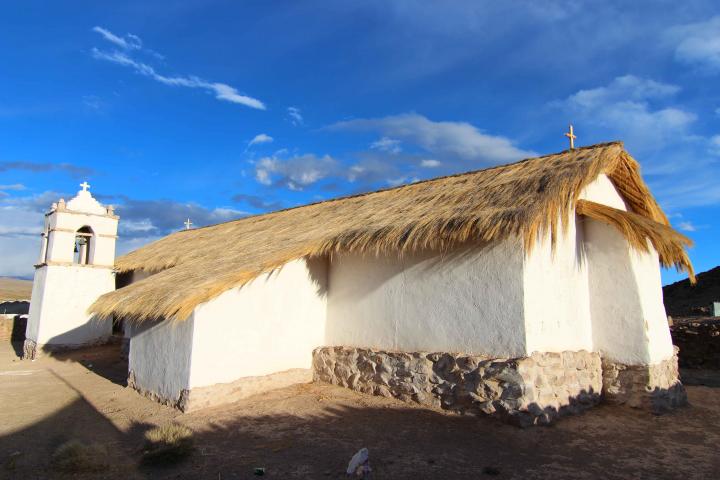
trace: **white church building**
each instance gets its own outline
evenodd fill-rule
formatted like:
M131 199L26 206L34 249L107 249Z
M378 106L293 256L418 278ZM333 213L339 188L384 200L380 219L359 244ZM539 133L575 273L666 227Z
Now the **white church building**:
M673 229L640 176L639 166L618 142L575 149L506 165L303 206L201 228L179 231L112 261L117 218L83 191L66 205L56 204L47 216L42 258L37 267L26 350L31 353L47 347L99 342L108 336L112 321L124 321L129 339L129 386L159 401L187 410L233 401L269 389L313 380L459 412L494 414L523 425L550 422L558 416L586 409L603 400L661 411L685 403L662 299L660 265L693 271L685 250L691 241Z

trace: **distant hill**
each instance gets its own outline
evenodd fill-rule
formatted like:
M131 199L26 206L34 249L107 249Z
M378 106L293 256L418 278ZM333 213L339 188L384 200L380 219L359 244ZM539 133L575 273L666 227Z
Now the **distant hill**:
M714 301L720 301L720 266L697 275L697 284L693 287L687 279L663 287L664 301L666 312L672 316L681 316L708 315L710 304Z
M0 301L30 300L32 289L32 281L27 280L23 280L7 277L0 277Z

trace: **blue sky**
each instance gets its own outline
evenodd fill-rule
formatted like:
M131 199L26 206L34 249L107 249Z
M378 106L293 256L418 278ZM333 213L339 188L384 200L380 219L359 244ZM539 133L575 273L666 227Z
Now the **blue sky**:
M43 211L61 196L70 198L86 179L98 199L115 205L121 217L119 251L123 253L180 228L188 215L196 225L216 223L245 215L512 161L565 149L567 123L574 122L579 146L619 139L642 165L644 176L676 227L696 241L691 256L698 272L719 265L720 159L720 6L714 1L505 1L272 1L187 1L175 2L6 2L0 6L0 124L0 275L30 276L38 253ZM663 272L665 283L683 277L673 271Z

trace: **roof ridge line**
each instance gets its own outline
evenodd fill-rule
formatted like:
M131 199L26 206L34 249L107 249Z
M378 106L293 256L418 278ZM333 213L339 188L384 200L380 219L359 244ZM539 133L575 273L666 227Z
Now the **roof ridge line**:
M361 197L373 194L406 188L416 185L438 181L449 178L458 177L505 167L530 161L564 154L572 151L596 149L617 145L624 149L624 145L622 141L616 140L560 151L539 156L526 158L513 162L492 166L485 168L445 175L407 184L343 196L295 206L269 212L260 213L187 230L180 230L169 235L171 235L200 230L243 220L271 215L326 203Z

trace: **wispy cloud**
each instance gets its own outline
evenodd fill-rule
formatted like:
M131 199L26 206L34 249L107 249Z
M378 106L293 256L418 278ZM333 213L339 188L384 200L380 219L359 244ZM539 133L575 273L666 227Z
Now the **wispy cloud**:
M53 163L39 163L23 161L7 161L3 162L0 162L0 172L3 172L13 170L23 170L36 173L53 172L64 172L74 177L88 177L95 173L95 170L87 167L83 167L67 163L51 164Z
M233 201L246 204L253 208L260 210L267 211L280 210L278 209L284 208L282 202L268 199L268 198L255 195L243 194L237 194L232 197Z
M337 174L341 171L340 163L329 155L319 156L313 154L295 155L288 159L282 159L276 156L263 157L255 163L255 177L258 182L266 186L275 185L281 185L293 190L300 190L329 176Z
M425 159L420 162L420 166L424 167L425 168L435 168L441 166L442 164L440 161L432 159Z
M720 69L720 14L704 21L687 24L671 28L668 32L668 38L674 45L675 58L679 61L688 64L715 70Z
M370 144L370 148L373 149L390 153L395 154L399 153L403 150L400 145L401 143L399 140L393 139L387 137L383 137Z
M11 191L18 191L25 190L26 186L22 184L18 183L14 183L16 184L10 184L0 185L0 190Z
M270 136L264 133L259 133L261 134L256 135L253 139L248 142L248 146L251 146L259 144L268 143L272 143L274 139Z
M288 117L292 125L296 126L300 126L304 125L304 119L299 108L292 106L287 108Z
M516 147L511 140L505 137L487 134L468 122L444 121L433 121L415 112L385 117L342 121L325 128L334 131L378 132L387 137L410 143L427 152L440 156L472 163L489 165L514 161L533 156L534 152Z
M688 127L697 120L697 115L692 112L661 102L668 102L681 88L677 86L631 75L625 75L614 79L607 85L581 90L560 101L552 102L551 105L562 108L573 118L586 124L604 128L633 144L634 148L647 149L657 149L686 135Z
M121 41L127 43L128 38L135 39L138 50L143 45L137 36L121 38L103 29L102 30L113 36L116 40L111 40L104 34L100 32L106 39L126 50L105 51L94 47L91 52L94 59L110 62L133 69L136 73L150 78L165 85L201 89L211 92L217 99L247 106L256 109L265 110L266 108L263 102L255 98L242 94L235 88L224 83L207 81L197 76L168 76L160 74L151 66L135 59L129 55L129 50L135 49L122 47L117 40Z
M697 228L692 222L688 221L681 221L677 226L680 230L690 232L694 232L698 229Z
M138 36L131 34L126 34L125 37L121 37L100 26L96 26L91 30L98 33L106 40L125 50L138 50L142 48L142 41Z

